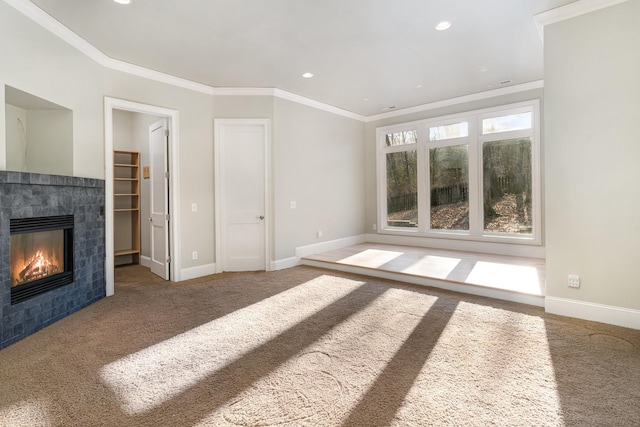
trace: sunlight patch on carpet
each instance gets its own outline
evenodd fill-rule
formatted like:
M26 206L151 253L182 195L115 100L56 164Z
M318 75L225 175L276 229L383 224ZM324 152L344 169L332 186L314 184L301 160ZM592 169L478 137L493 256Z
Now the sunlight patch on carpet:
M531 419L546 420L549 425L560 425L562 410L544 320L539 317L466 302L461 302L447 325L423 370L406 398L407 402L422 402L424 413L440 414L442 418L430 420L436 425L445 424L464 424L462 420L474 419L477 425L492 425L497 420L510 419L515 411L523 412L522 408L530 408ZM408 405L400 408L397 415L401 419L415 417L416 406ZM467 413L467 408L473 408L474 414ZM452 358L453 353L459 357Z
M250 351L261 346L331 304L362 286L363 282L345 279L336 279L331 276L322 276L229 314L106 365L101 371L102 380L122 399L124 410L130 414L144 413L178 395Z
M437 298L399 289L389 289L363 309L355 312L314 343L291 357L287 361L201 420L196 426L214 426L340 425L346 420L350 412L370 389L429 310Z
M41 400L30 400L17 403L7 407L0 408L0 426L5 426L10 427L35 425L44 426L48 426L53 425L49 413L49 404Z

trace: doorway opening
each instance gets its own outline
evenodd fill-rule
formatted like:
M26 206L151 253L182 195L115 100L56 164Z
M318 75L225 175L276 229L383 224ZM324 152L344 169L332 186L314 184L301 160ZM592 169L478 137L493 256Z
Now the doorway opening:
M114 150L126 150L140 153L140 161L138 175L140 183L140 212L139 216L141 241L139 259L141 264L152 268L153 248L154 243L151 234L155 232L155 238L166 242L166 254L161 257L166 264L165 274L156 273L171 281L179 281L180 262L179 255L179 200L178 111L113 98L105 97L105 214L106 226L105 237L106 257L105 268L107 297L114 294L114 271L116 260L117 245L121 244L116 236L116 222L121 220L116 218L115 209L116 190L114 186ZM163 171L161 181L166 181L166 211L163 216L164 228L152 228L151 201L151 183L154 179L151 173L147 174L146 167L153 162L150 158L151 130L157 128L157 122L162 122L166 128L166 176ZM129 135L144 134L144 128L147 133L147 137L138 137L136 142L130 141Z

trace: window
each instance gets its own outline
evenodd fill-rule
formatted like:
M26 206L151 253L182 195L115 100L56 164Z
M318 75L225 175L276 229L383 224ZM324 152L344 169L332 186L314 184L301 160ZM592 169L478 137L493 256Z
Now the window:
M541 242L540 173L538 116L539 112L538 100L524 103L409 123L403 125L378 129L378 180L380 232L407 233L444 238L509 241L535 244Z
M389 133L385 135L386 147L394 147L391 149L387 148L386 157L386 169L387 225L391 226L415 228L418 224L417 197L417 135L416 130Z

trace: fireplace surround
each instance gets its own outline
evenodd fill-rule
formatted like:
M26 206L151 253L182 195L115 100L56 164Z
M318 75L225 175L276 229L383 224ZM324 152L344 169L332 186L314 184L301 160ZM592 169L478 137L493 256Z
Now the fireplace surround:
M5 171L0 171L0 349L5 347L73 313L105 296L105 259L104 180L76 177ZM72 224L52 227L48 226L43 228L63 229L63 237L72 252L63 257L64 261L50 259L49 264L66 264L66 269L70 269L59 282L25 298L16 298L13 289L21 286L12 286L11 261L11 246L12 226L34 220L67 222L71 217ZM20 270L38 281L42 278L40 268L23 266ZM64 270L65 265L50 268L56 281L61 278L57 270ZM29 257L27 265L36 254L21 257ZM55 242L61 237L50 237ZM60 258L59 254L51 258Z

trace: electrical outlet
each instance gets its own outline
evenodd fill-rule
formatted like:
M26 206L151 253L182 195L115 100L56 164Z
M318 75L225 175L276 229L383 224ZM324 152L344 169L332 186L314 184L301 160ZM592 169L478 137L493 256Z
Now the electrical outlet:
M297 206L296 201L290 201L290 208L292 209L296 209Z
M192 212L197 212L197 205L196 203L192 203L191 208Z
M377 224L373 224L372 227L373 231L376 231L377 229Z
M198 253L197 251L193 251L192 254L192 260L197 260L198 258Z
M580 286L580 279L578 275L574 275L570 274L569 276L568 274L568 286L572 288L579 288Z
M323 230L318 230L317 233L317 237L320 238L321 238L323 234L322 231Z

